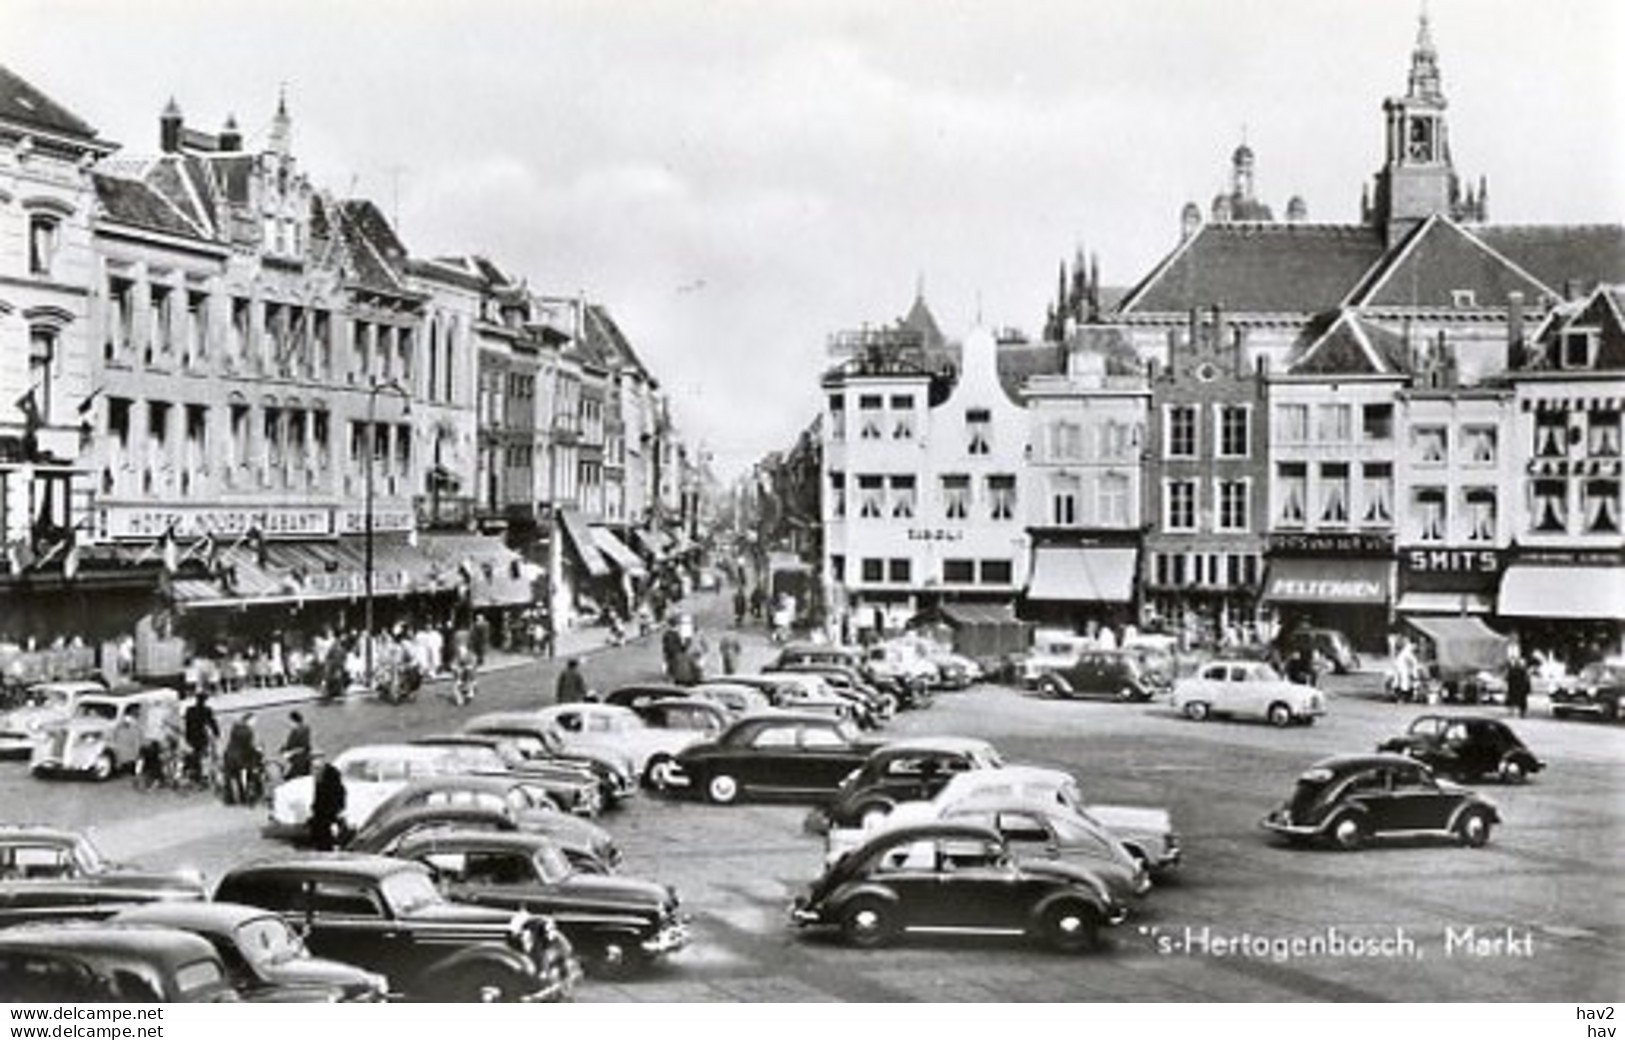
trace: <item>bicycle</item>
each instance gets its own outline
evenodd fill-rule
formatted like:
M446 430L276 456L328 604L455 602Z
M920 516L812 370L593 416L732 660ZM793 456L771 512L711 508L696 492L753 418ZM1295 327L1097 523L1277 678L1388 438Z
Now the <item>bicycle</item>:
M228 805L256 805L264 800L268 791L266 761L263 754L256 753L249 762L237 765L225 772L220 787L221 799Z

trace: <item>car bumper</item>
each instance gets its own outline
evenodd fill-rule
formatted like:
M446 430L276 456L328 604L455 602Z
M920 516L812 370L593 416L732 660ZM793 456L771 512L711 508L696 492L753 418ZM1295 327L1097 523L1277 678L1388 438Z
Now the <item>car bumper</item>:
M789 916L792 924L798 927L809 927L818 925L823 923L822 915L816 911L808 909L804 898L798 897L792 904L789 910Z
M6 733L0 735L0 757L28 757L32 752L33 740L30 735L22 733Z
M663 785L665 789L685 790L693 787L693 778L684 771L680 765L674 761L669 766L664 777Z
M1612 713L1611 706L1605 703L1588 700L1565 700L1554 697L1550 701L1550 706L1553 711L1562 711L1578 714L1592 714L1600 716L1605 716Z
M1260 821L1260 826L1274 833L1293 838L1310 838L1319 836L1323 831L1319 826L1291 822L1283 810L1276 810Z
M638 948L647 956L658 956L673 953L687 947L693 939L687 921L674 921L666 924L654 935L642 941Z

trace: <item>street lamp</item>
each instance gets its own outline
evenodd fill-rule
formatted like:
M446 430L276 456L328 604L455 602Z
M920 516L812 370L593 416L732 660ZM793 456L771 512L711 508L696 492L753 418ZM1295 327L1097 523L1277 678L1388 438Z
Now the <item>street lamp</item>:
M410 416L410 393L395 379L380 383L374 376L368 393L367 436L369 441L365 450L364 501L364 623L365 627L364 660L366 682L370 691L375 681L374 668L374 473L377 442L376 419L377 400L380 393L388 392L399 396L404 404L404 416Z

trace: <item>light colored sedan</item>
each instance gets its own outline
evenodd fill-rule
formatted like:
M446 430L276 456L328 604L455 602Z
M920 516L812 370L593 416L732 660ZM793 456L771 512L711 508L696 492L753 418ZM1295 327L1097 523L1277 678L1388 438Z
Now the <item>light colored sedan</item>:
M28 688L20 705L8 712L0 713L0 757L28 757L35 741L46 729L73 716L78 699L83 695L107 693L107 689L102 683L90 681L76 680L40 683Z
M363 825L379 805L405 787L410 781L424 777L469 771L478 765L466 749L397 744L353 746L338 755L332 762L343 778L346 798L343 819L354 830ZM263 832L267 837L294 838L302 836L307 828L314 795L314 778L308 775L283 782L272 791L269 821ZM500 757L493 751L490 756L497 772L503 768Z
M608 749L624 752L629 758L637 776L648 777L651 762L671 760L681 750L705 738L707 733L697 730L667 729L652 727L630 709L609 705L586 703L571 703L541 708L531 714L558 733L567 750Z
M1215 660L1204 664L1195 675L1178 680L1173 687L1172 706L1190 718L1199 721L1215 716L1248 717L1263 719L1280 728L1298 722L1308 724L1325 712L1325 696L1315 687L1289 682L1265 662L1242 660Z

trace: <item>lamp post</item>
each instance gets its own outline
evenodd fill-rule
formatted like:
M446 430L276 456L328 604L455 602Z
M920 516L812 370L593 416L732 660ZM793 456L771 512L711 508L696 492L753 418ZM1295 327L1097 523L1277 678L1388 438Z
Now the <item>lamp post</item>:
M381 383L374 377L368 393L367 430L367 441L365 453L364 488L364 656L365 680L370 691L374 682L374 478L376 448L378 441L376 429L377 400L380 393L387 392L400 396L404 404L404 414L410 416L410 395L400 383L393 379Z

